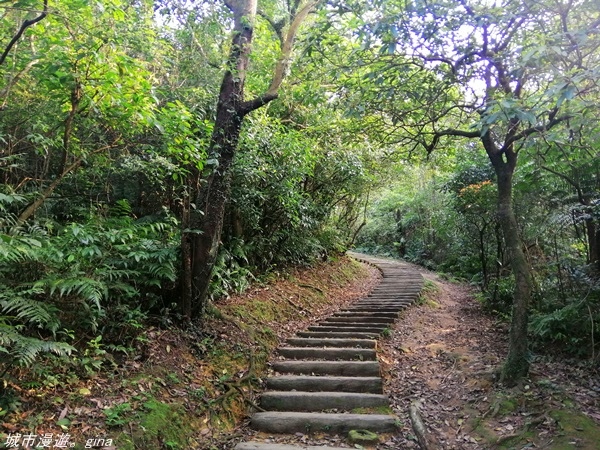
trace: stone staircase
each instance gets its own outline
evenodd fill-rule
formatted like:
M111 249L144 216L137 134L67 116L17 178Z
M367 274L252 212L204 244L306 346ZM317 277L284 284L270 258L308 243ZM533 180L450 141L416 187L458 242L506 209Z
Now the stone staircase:
M366 431L378 434L393 433L397 431L397 418L389 412L388 398L383 394L383 385L376 350L378 337L390 331L400 312L417 299L423 283L422 277L408 265L398 261L351 253L354 258L374 265L382 271L383 280L368 296L291 338L277 350L281 359L272 364L277 375L266 379L266 390L261 397L260 406L266 411L253 413L250 424L253 429L269 434L301 434L321 433L345 436L352 430ZM276 444L254 441L238 443L234 450L315 450L320 449L343 450L338 447Z

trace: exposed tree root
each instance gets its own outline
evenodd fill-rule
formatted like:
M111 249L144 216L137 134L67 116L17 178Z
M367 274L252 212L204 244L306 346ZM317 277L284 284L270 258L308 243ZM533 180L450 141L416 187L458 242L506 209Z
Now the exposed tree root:
M415 402L411 404L409 411L409 415L411 422L412 428L416 435L419 446L422 450L430 450L431 448L427 436L428 433L419 411L420 402Z

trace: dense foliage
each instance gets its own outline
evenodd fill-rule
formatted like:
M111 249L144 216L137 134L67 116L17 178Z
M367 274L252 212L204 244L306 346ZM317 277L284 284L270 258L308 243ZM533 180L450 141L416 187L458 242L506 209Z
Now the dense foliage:
M231 10L213 2L159 4L113 0L94 3L69 0L49 4L32 0L1 5L0 42L9 44L0 71L0 143L0 213L0 350L3 354L0 370L2 377L20 365L30 365L44 354L70 355L77 360L89 362L90 341L98 351L136 352L136 337L150 320L163 325L178 322L185 273L183 237L200 233L189 216L205 214L194 196L210 172L219 169L219 155L208 150L216 118L216 101L232 19ZM212 299L245 289L252 280L285 266L303 264L344 249L351 235L367 179L363 155L350 143L329 144L327 126L336 126L337 114L325 108L313 115L295 109L306 88L301 84L287 93L287 102L250 116L241 134L219 252L209 293ZM265 14L259 19L247 89L260 93L278 53L276 31ZM281 14L273 4L273 17Z
M251 281L286 266L306 264L357 243L362 250L399 256L480 285L484 304L504 318L514 315L513 300L522 296L531 316L529 331L538 344L559 343L569 352L597 360L600 331L600 177L597 116L600 19L594 1L562 2L363 2L260 1L258 11L241 11L252 2L180 2L107 0L98 2L21 0L0 3L0 178L0 332L1 374L51 353L88 363L91 349L135 350L137 332L151 319L164 325L207 312L189 302L200 273L212 300L246 288ZM208 235L206 223L216 228L208 246L217 256L198 272L197 250ZM220 182L221 217L215 219L209 190ZM231 89L234 108L223 102L228 85ZM253 45L245 47L236 41L244 32Z
M597 279L600 262L598 257L597 176L597 125L588 118L597 113L599 40L598 31L600 20L594 2L518 2L508 1L485 4L474 2L374 2L369 14L363 2L352 2L356 35L363 43L361 51L352 52L353 60L362 68L358 76L349 76L353 89L343 100L344 106L363 109L370 118L369 130L399 151L433 156L432 166L443 173L415 195L408 195L398 203L384 196L378 216L386 218L394 236L384 244L409 257L465 276L482 285L490 306L511 319L510 350L501 378L511 382L527 373L530 358L527 337L533 335L596 358L598 307ZM382 246L372 235L363 235L365 246ZM391 195L402 195L407 183L401 182ZM434 211L424 212L424 205L432 206Z

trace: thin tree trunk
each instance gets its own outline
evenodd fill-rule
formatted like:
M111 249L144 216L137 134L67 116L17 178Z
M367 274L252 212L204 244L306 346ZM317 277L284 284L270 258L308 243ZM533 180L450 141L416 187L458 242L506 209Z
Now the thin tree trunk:
M207 305L208 292L219 247L227 202L230 196L231 186L231 168L245 115L275 99L290 62L292 46L299 27L309 13L316 6L317 1L308 2L303 8L297 10L289 25L287 33L277 31L281 41L281 55L277 62L271 84L265 93L249 101L244 101L244 85L249 59L254 23L257 12L257 0L225 0L226 5L234 12L234 24L232 44L227 68L221 85L216 118L208 154L218 161L218 165L204 182L199 191L196 204L200 211L194 215L191 225L195 230L192 239L192 258L191 309L182 312L188 320L197 317L202 318Z
M588 219L590 220L586 220L585 225L587 237L588 249L588 264L592 264L592 270L597 271L600 267L600 241L598 240L600 237L600 230L597 226L596 222L592 219Z
M501 377L502 381L510 384L527 375L529 369L528 348L528 311L532 287L530 269L524 253L518 231L518 227L512 204L512 183L514 168L516 164L516 155L509 155L506 162L501 154L497 153L490 158L497 174L498 200L498 217L503 233L507 253L515 279L515 286L513 302L511 325L509 337L509 351L503 367Z
M477 227L478 235L478 240L480 261L482 272L483 290L487 289L489 278L487 260L486 247L485 243L487 224L485 224L481 229Z
M40 193L39 196L22 211L17 220L18 224L22 224L32 217L35 213L53 193L58 186L69 174L75 170L82 164L83 160L82 158L78 158L72 163L66 167L64 169L49 186ZM120 138L120 136L116 138L114 143L93 151L92 154L98 154L116 146L116 144Z
M188 321L192 316L192 300L191 296L192 292L192 255L191 223L191 205L189 188L183 194L181 217L181 252L182 264L181 291L180 306L183 317ZM188 179L188 187L192 185L192 181Z
M23 211L19 216L17 222L19 225L25 222L34 215L38 208L42 206L66 176L78 167L79 167L83 160L79 159L69 166L65 168L61 174L31 203Z
M40 14L40 15L32 19L24 21L19 29L8 44L0 56L0 65L4 63L9 53L13 47L21 37L27 28L35 24L43 19L47 16L48 10L48 0L44 0L43 5L43 9Z

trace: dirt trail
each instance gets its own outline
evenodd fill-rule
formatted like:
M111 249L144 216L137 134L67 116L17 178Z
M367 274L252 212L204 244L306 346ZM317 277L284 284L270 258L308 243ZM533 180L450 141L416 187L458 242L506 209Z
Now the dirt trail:
M537 361L533 364L530 377L517 387L509 389L497 383L496 373L507 351L507 326L484 314L470 287L445 281L433 273L420 269L427 282L424 304L408 309L390 337L382 342L381 353L387 392L402 424L401 433L380 447L399 449L418 447L408 414L410 406L416 402L428 431L431 449L480 449L503 448L507 449L540 448L556 449L571 448L600 449L600 383L597 374L579 364Z

